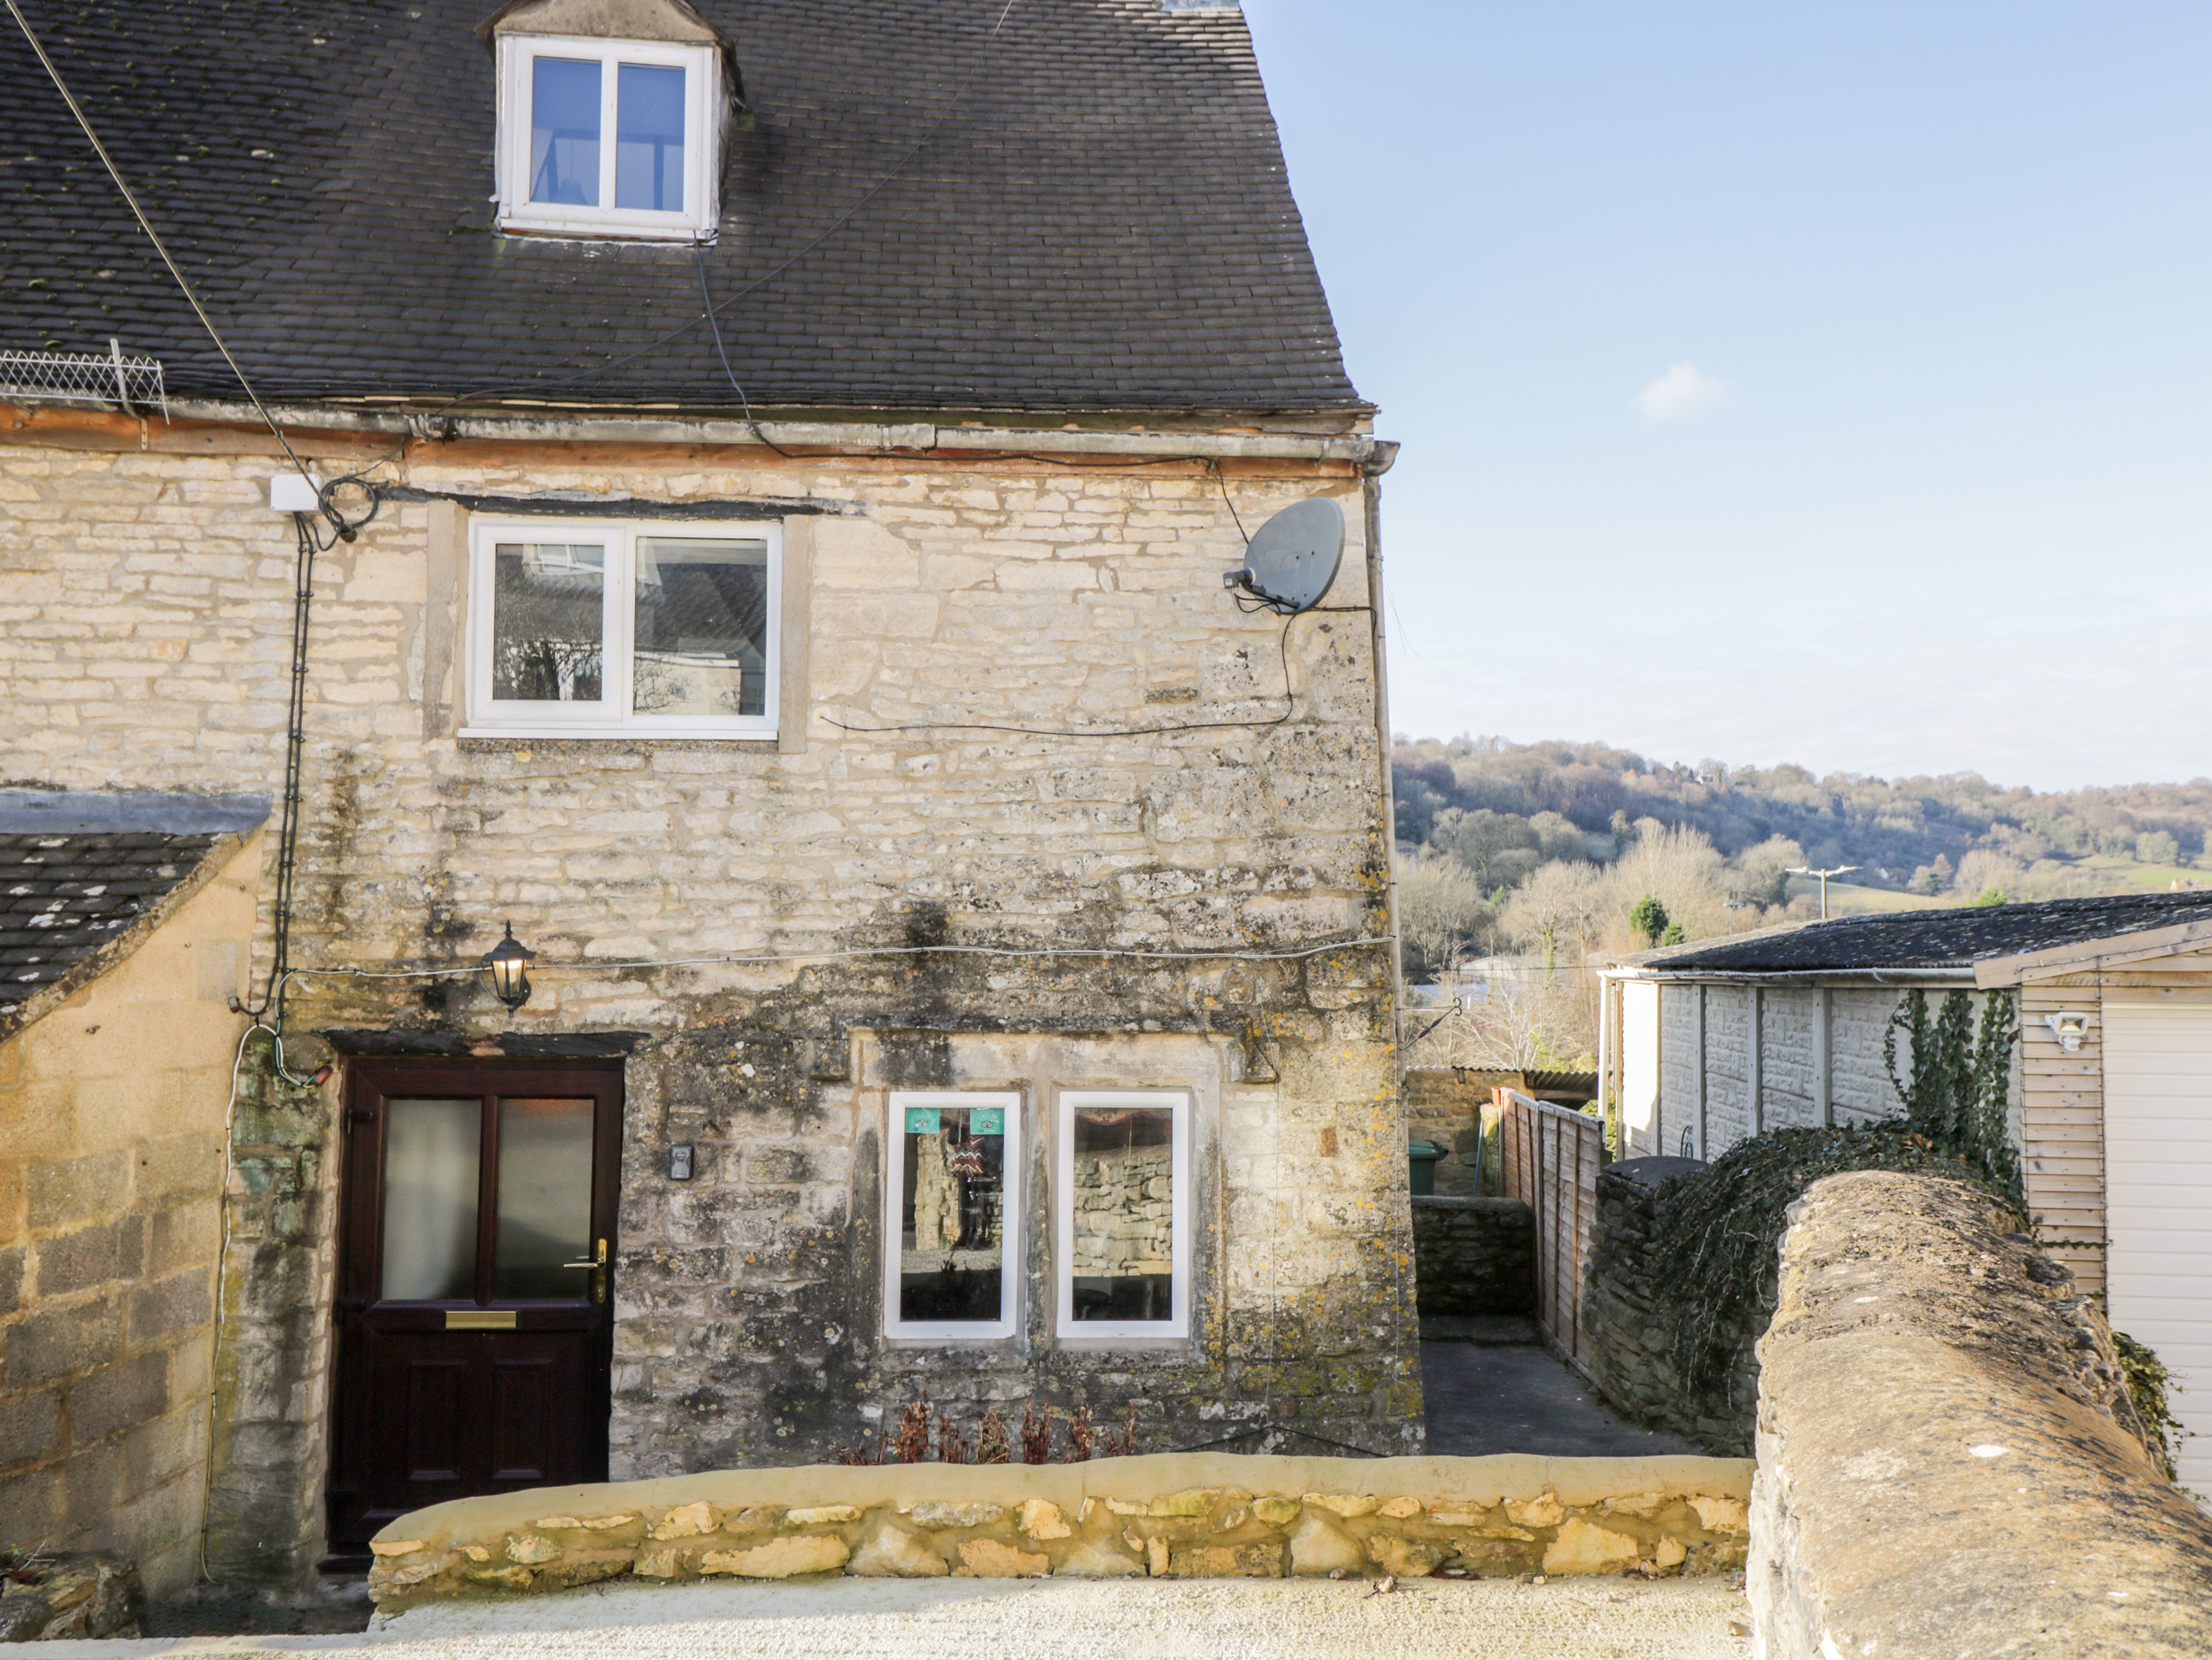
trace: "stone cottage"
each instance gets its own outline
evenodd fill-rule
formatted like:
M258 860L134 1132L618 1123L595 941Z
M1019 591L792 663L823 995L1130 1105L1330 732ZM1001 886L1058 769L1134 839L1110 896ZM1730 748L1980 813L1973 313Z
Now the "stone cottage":
M1159 0L1035 0L895 9L857 0L423 0L240 10L27 3L25 12L138 202L141 227L35 58L0 42L4 274L0 377L0 777L94 814L162 800L252 802L220 869L251 905L235 975L176 1028L242 1064L195 1070L166 1110L194 1132L198 1286L214 1287L208 1363L174 1362L142 1409L207 1431L166 1442L161 1504L124 1502L133 1427L81 1447L60 1420L137 1350L96 1347L24 1366L24 1314L0 1331L0 1414L56 1400L56 1435L0 1440L0 1522L10 1542L117 1542L166 1567L272 1579L352 1561L391 1515L460 1493L864 1453L920 1389L973 1445L986 1412L1134 1415L1141 1450L1299 1435L1391 1452L1419 1447L1388 830L1377 489L1392 453L1344 373L1241 13ZM1252 531L1288 506L1344 526L1334 582L1303 609L1233 582ZM80 1216L0 1185L0 1218L35 1278L74 1233L138 1214L126 1188ZM41 1004L85 1066L119 1064L78 1014L99 977ZM72 1147L120 1145L112 1090L82 1093ZM124 1303L154 1267L141 1253L69 1295ZM192 284L236 372L165 267L149 228Z

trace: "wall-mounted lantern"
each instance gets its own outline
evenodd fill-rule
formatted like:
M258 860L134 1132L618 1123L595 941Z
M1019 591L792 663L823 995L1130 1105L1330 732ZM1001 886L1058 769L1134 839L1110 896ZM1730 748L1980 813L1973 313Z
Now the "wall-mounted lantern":
M510 1009L517 1009L529 1001L532 989L527 975L528 964L538 954L515 940L510 922L506 927L505 938L483 957L480 966L489 972L496 996Z

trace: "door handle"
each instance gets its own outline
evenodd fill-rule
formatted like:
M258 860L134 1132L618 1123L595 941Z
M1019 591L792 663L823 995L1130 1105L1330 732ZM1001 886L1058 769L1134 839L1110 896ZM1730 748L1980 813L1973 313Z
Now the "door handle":
M606 1302L608 1261L608 1242L603 1237L596 1241L595 1257L562 1263L562 1267L569 1269L587 1269L592 1270L590 1299L595 1305Z

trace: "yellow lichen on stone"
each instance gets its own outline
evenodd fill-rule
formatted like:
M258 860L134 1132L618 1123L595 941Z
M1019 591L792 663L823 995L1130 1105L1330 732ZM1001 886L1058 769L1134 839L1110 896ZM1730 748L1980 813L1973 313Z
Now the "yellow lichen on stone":
M987 1525L999 1520L1005 1513L1005 1507L997 1503L926 1502L913 1505L909 1512L917 1524L929 1527L970 1527Z
M852 1555L842 1539L828 1535L798 1535L742 1549L707 1552L700 1561L702 1574L727 1574L756 1579L779 1579L832 1571L843 1567Z
M1306 1515L1289 1539L1290 1571L1300 1576L1326 1577L1335 1572L1352 1573L1364 1571L1366 1559L1359 1543L1326 1513L1317 1511Z
M913 1578L946 1576L950 1571L947 1559L918 1535L886 1517L882 1519L852 1559L848 1571L856 1576Z
M976 1577L998 1578L1040 1577L1050 1572L1049 1560L1044 1554L1025 1552L997 1540L980 1538L963 1541L957 1552L969 1572Z
M785 1525L798 1526L812 1526L847 1523L858 1520L862 1513L860 1508L847 1504L792 1509L784 1517Z
M1368 1556L1388 1572L1400 1578L1424 1577L1433 1572L1450 1553L1444 1548L1393 1533L1379 1533L1370 1535L1365 1542Z
M652 1529L650 1536L657 1541L705 1534L715 1530L714 1508L703 1500L669 1510L659 1524Z
M1187 1578L1256 1577L1282 1577L1283 1547L1279 1540L1260 1540L1242 1544L1196 1546L1171 1552L1168 1571L1172 1576Z
M1747 1533L1746 1505L1742 1500L1698 1495L1690 1498L1689 1502L1698 1516L1700 1524L1706 1531L1729 1535L1742 1534Z
M1327 1510L1340 1517L1348 1518L1372 1515L1379 1509L1379 1502L1373 1495L1310 1493L1303 1495L1303 1503Z
M1146 1571L1139 1563L1114 1549L1110 1544L1102 1540L1084 1540L1079 1542L1069 1553L1056 1571L1059 1577L1141 1577Z
M1636 1538L1605 1529L1577 1517L1565 1521L1543 1556L1543 1571L1547 1575L1580 1575L1616 1571L1632 1565L1641 1555L1641 1544Z
M1039 1540L1064 1539L1071 1537L1072 1532L1058 1505L1050 1501L1040 1498L1032 1498L1022 1502L1017 1513L1018 1525L1022 1532Z
M1505 1506L1510 1521L1524 1526L1541 1527L1556 1525L1565 1518L1565 1509L1554 1493L1548 1490L1534 1500L1508 1501Z
M1217 1488L1187 1490L1151 1500L1142 1513L1153 1518L1209 1517L1221 1500L1221 1490Z
M1253 1514L1262 1522L1270 1525L1280 1526L1295 1520L1301 1512L1302 1506L1297 1500L1280 1497L1268 1497L1256 1500L1251 1506Z

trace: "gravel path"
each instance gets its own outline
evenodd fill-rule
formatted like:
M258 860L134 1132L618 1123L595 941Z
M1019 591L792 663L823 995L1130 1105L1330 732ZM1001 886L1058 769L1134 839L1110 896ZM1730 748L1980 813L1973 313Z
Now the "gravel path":
M1217 1580L1141 1583L1062 1580L990 1582L840 1579L777 1585L710 1584L661 1588L600 1588L520 1602L433 1605L403 1613L377 1633L336 1637L194 1639L23 1645L24 1656L267 1656L369 1648L383 1660L498 1660L527 1656L596 1660L835 1656L839 1660L1095 1660L1103 1653L1122 1660L1746 1660L1751 1646L1730 1629L1749 1618L1733 1577L1642 1584L1611 1579L1556 1579L1542 1586L1508 1581L1416 1581L1382 1596L1364 1582Z

